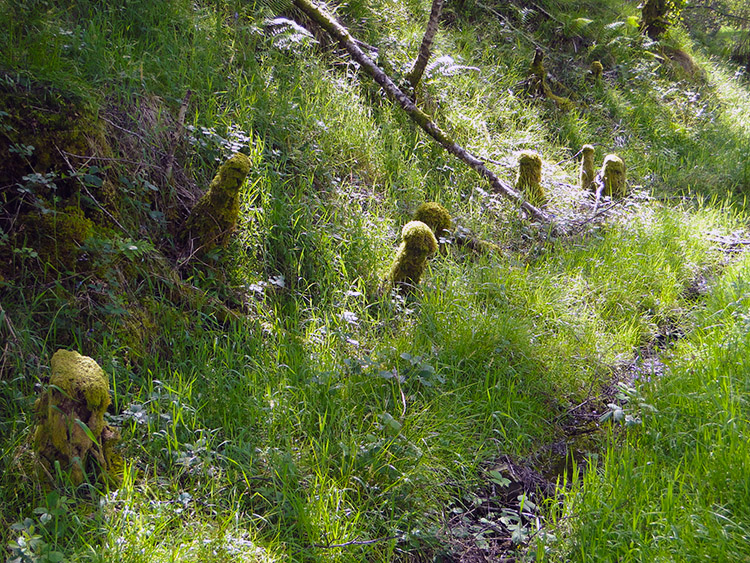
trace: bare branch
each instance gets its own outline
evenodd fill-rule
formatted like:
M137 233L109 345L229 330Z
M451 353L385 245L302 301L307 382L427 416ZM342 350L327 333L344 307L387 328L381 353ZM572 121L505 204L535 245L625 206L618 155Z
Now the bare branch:
M438 28L439 19L443 8L444 0L433 0L430 17L428 21L423 39L419 51L418 56L413 67L407 76L409 82L415 89L420 81L430 56L432 44Z
M713 12L727 19L731 19L741 23L745 25L750 25L750 18L745 17L727 12L714 7L709 5L697 4L699 5L688 5L683 7L682 10L704 10Z
M189 102L192 95L192 91L188 89L181 104L178 115L177 123L175 128L172 132L172 142L167 159L167 163L165 176L168 183L172 180L174 162L176 150L184 132L184 124Z
M311 544L313 547L326 549L337 548L345 547L355 545L369 545L382 542L400 539L402 536L392 536L388 537L377 538L370 540L354 540L346 542L335 544Z

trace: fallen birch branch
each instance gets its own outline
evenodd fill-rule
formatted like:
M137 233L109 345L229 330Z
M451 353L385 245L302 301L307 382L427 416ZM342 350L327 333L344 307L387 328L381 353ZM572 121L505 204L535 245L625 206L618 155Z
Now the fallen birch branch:
M368 75L382 88L391 99L398 103L413 121L450 153L468 165L486 179L493 189L517 205L533 218L543 223L552 223L553 216L531 204L527 201L507 183L502 180L493 172L485 166L484 162L458 144L447 134L400 89L386 73L375 64L360 48L347 29L337 22L323 7L315 4L310 0L293 0L295 5L339 42Z

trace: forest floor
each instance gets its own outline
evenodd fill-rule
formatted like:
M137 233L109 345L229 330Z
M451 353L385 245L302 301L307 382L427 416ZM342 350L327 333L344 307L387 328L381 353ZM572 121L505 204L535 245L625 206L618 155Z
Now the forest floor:
M503 195L425 134L324 31L289 4L171 0L163 2L0 2L0 473L0 538L7 561L688 561L742 561L750 557L749 357L750 235L745 197L750 187L750 91L744 71L678 25L657 43L637 31L638 11L632 2L547 0L534 3L469 2L445 8L429 65L413 99L449 136L483 162L503 184L515 187L520 157L532 149L542 160L543 209L555 227ZM90 464L80 484L62 464L51 481L38 474L32 445L38 397L53 396L51 357L62 348L94 358L109 379L111 401L102 420L122 434L117 450L124 464L116 484ZM337 6L336 16L401 87L421 41L429 5L378 0ZM213 249L197 241L189 215L222 166L236 153L245 154L250 170L238 183L239 215L230 238ZM403 229L424 202L439 202L452 218L415 289L400 293L387 281ZM628 172L625 197L597 197L579 186L581 150L592 143L597 171L610 153L621 156ZM543 50L550 97L529 88L536 48ZM595 60L603 66L600 80L591 74Z

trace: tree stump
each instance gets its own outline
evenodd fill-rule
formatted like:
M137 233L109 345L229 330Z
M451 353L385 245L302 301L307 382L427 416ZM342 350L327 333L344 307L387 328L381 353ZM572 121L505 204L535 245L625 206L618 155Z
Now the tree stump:
M534 57L529 69L529 75L526 81L529 94L533 97L546 98L552 100L558 108L565 110L571 109L574 105L569 98L554 94L547 80L547 72L544 65L544 53L540 48L536 48Z
M420 205L417 209L414 216L414 220L423 222L430 227L438 241L449 236L449 232L452 228L452 219L450 214L443 206L436 202L427 202Z
M612 197L624 198L627 194L626 181L626 171L624 161L618 156L614 154L608 154L605 158L601 171L601 177L603 184L603 191L605 195Z
M119 439L119 432L104 422L104 414L110 403L108 377L91 357L83 356L74 351L58 350L51 359L52 371L47 391L35 402L34 409L38 420L33 436L33 445L43 472L51 478L56 474L55 466L58 462L61 469L69 473L72 483L77 486L85 481L90 471L98 475L100 481L111 486L118 486L121 480L122 460L113 448Z
M431 228L421 221L411 221L402 228L402 240L388 278L391 284L400 290L408 292L418 285L427 263L427 259L438 250L438 244Z
M237 153L220 167L208 190L200 199L191 211L185 225L185 234L202 253L206 253L218 246L225 246L229 239L229 236L236 226L239 215L239 191L250 169L251 164L249 158L243 154Z
M542 160L538 153L531 151L523 151L519 156L518 162L519 166L518 172L515 184L516 189L521 192L532 205L537 206L544 205L547 201L547 195L544 189L541 185L542 173Z
M594 81L597 85L601 84L602 79L603 75L603 66L601 62L596 60L591 63L590 71Z
M582 157L579 177L580 181L580 185L583 190L589 190L595 185L594 183L596 172L594 162L594 156L595 150L592 145L587 144L582 147Z

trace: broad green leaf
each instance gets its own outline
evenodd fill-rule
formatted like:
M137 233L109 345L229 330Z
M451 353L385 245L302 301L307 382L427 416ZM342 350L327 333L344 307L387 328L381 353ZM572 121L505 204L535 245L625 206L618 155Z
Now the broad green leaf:
M402 424L391 416L391 414L386 412L381 415L380 416L381 421L388 429L394 433L398 433L402 428Z
M503 476L502 473L496 470L491 470L489 473L490 481L502 487L507 487L511 483L510 479Z
M640 26L640 22L638 17L634 15L630 15L626 20L626 25L631 28L637 28Z

